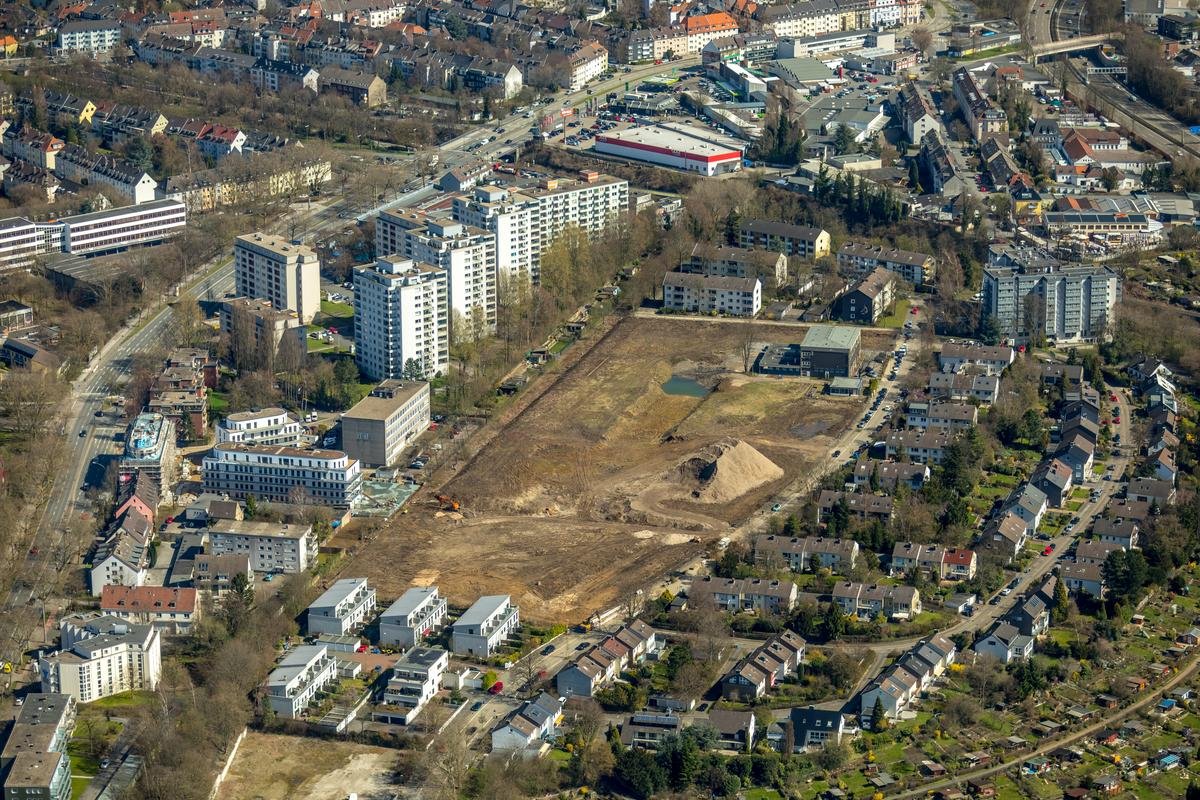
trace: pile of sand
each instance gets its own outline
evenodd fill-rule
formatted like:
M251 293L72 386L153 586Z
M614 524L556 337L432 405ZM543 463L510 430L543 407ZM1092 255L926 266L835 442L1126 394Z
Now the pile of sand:
M668 478L683 486L694 500L704 503L730 502L763 485L784 478L784 471L752 446L740 440L726 440L710 446L680 463Z

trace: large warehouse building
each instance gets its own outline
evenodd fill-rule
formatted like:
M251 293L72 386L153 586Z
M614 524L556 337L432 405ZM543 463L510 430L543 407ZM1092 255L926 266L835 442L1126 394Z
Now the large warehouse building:
M712 176L741 169L744 150L740 147L731 146L705 131L681 125L666 126L652 125L598 134L594 148L597 153L612 155Z

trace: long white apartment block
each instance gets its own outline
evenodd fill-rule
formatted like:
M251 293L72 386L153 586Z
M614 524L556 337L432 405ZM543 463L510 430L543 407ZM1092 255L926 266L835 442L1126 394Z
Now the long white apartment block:
M439 629L445 623L448 607L446 598L440 595L437 586L411 587L382 613L379 620L379 640L381 645L411 647L418 644L423 637Z
M320 282L318 257L311 248L270 234L255 233L236 237L234 248L234 273L236 294L243 297L262 298L271 302L272 308L296 312L302 324L309 324L320 309Z
M477 187L471 197L457 197L451 206L455 221L491 232L496 240L496 262L499 273L511 278L523 273L536 283L539 279L541 254L568 226L575 225L593 238L618 222L629 209L629 189L627 181L593 172L582 172L580 180L546 179L537 186L513 190L497 186Z
M496 239L487 231L450 220L430 217L420 212L406 211L384 211L376 221L376 253L395 253L416 262L433 265L446 271L447 302L451 339L470 339L473 335L472 318L481 314L488 331L494 330L496 318L497 286L496 281Z
M226 443L216 445L202 461L203 485L205 491L241 499L252 495L257 499L270 502L330 505L344 508L355 504L362 495L362 476L360 463L340 451L320 449L300 449L283 446Z
M411 362L420 368L422 378L431 378L445 373L449 365L449 319L446 270L394 255L379 258L374 265L357 268L354 272L356 361L361 371L372 380L407 378L405 366Z
M91 256L120 252L135 247L163 242L179 234L186 226L186 207L176 200L161 200L152 202L61 218L57 221L41 223L18 217L0 220L0 270L30 267L37 256L60 253Z

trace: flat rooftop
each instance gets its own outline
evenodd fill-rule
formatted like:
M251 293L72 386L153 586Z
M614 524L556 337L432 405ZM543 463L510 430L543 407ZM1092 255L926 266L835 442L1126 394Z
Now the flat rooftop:
M405 405L418 395L428 391L428 383L421 381L413 381L400 384L394 381L379 387L356 404L341 416L346 419L385 421L393 415L397 410ZM390 395L385 397L382 393Z
M805 336L802 347L816 349L830 349L847 350L859 345L860 337L860 331L855 328L843 326L819 325L811 328Z
M299 538L311 532L311 526L261 521L239 520L217 520L210 530L211 534L224 534L286 538L290 539Z
M629 144L662 149L670 151L681 151L694 156L716 157L727 156L741 157L741 150L736 150L707 141L686 133L655 125L610 132L597 136L597 141L606 141L618 144Z

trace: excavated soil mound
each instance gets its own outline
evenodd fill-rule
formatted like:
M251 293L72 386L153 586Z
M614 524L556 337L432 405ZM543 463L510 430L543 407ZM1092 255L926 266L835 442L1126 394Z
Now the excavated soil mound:
M679 464L670 477L688 491L692 499L704 503L730 502L763 485L782 478L784 474L783 470L752 446L740 440L727 440L707 447Z

